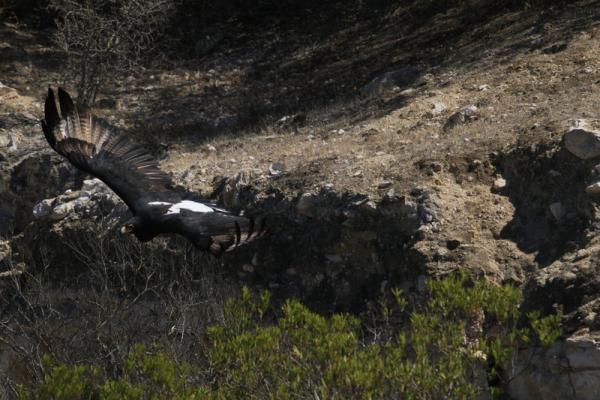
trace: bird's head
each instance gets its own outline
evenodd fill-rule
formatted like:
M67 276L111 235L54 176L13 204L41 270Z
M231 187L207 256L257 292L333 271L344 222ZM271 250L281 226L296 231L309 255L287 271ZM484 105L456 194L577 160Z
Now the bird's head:
M134 216L134 217L125 222L121 227L120 232L125 235L129 235L133 234L139 240L143 242L149 241L156 236L160 232L156 232L152 224L147 223L145 220L138 216Z
M140 227L141 223L141 221L139 217L135 216L135 217L131 218L122 225L120 230L121 234L128 235L132 234L136 234L141 231Z
M132 234L133 234L135 230L135 226L133 224L127 223L123 225L122 225L120 229L121 234L127 235Z

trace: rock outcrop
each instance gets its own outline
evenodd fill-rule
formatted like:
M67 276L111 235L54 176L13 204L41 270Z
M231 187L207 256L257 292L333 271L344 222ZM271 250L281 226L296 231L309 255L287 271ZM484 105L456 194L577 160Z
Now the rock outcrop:
M65 219L69 219L90 218L90 219L105 218L120 220L128 213L127 208L117 195L108 188L104 183L97 179L83 180L83 185L80 190L68 190L64 193L56 197L42 200L33 206L33 214L36 219L47 219L53 221L57 221Z
M518 361L511 371L511 378L508 388L508 392L514 399L525 400L541 399L554 400L594 400L600 398L600 332L590 332L585 330L576 333L556 343L549 349L540 348L524 350L519 353Z

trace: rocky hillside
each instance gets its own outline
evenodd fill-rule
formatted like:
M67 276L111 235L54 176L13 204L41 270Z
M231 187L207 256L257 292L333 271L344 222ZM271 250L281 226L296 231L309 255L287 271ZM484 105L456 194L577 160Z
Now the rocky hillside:
M220 317L220 307L230 291L242 284L271 290L277 302L294 296L320 312L346 311L360 313L393 286L416 298L423 292L425 281L462 269L498 283L512 282L525 290L524 310L561 311L566 334L551 349L523 348L517 363L506 370L508 394L516 399L596 399L600 394L600 316L600 250L597 194L600 169L595 165L600 147L600 2L586 0L561 7L504 12L472 21L455 8L415 27L402 12L369 13L341 12L333 25L328 15L300 23L249 30L242 23L219 26L222 33L193 60L169 60L168 67L145 69L103 88L95 112L148 145L177 183L233 209L256 211L270 215L271 235L219 260L201 255L179 238L165 238L144 246L119 236L117 225L129 216L125 205L100 182L78 172L48 148L38 127L46 87L63 82L63 57L48 39L52 32L35 30L4 21L0 28L0 382L7 396L15 385L35 378L34 358L45 351L65 352L74 360L117 357L131 341L163 340L181 354L193 352L198 330Z

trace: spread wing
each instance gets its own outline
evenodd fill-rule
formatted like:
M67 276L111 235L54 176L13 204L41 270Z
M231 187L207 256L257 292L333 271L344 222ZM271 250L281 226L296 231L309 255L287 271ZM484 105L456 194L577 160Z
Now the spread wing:
M134 214L144 199L172 199L174 194L170 189L172 185L170 177L160 170L155 159L147 153L143 147L133 143L125 136L114 130L90 113L87 109L75 106L68 93L59 87L58 92L58 100L60 107L60 115L57 107L54 91L50 88L45 103L45 120L41 121L44 134L51 147L78 168L98 178L108 185L128 206Z
M266 221L264 217L255 218L250 216L236 216L224 210L214 208L212 212L201 212L201 213L190 211L184 209L177 215L173 217L179 220L184 234L198 247L213 254L218 256L224 252L228 252L261 236L266 233Z

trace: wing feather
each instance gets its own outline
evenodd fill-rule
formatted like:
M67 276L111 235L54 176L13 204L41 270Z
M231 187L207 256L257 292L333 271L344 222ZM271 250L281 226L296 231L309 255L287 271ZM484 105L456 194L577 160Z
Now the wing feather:
M194 244L204 250L208 250L215 255L219 255L224 252L228 252L236 248L262 236L266 231L266 219L263 217L239 216L223 211L207 212L195 212L183 210L179 213L170 217L179 219L183 229L181 233L191 239Z
M45 118L42 122L43 133L51 147L78 168L102 180L118 195L125 201L135 215L136 205L141 199L150 197L157 199L173 196L171 178L159 168L157 162L143 147L132 142L124 135L114 130L93 115L87 108L75 106L68 93L59 87L58 92L58 102L60 106L60 115L57 106L54 91L50 88L45 103Z

